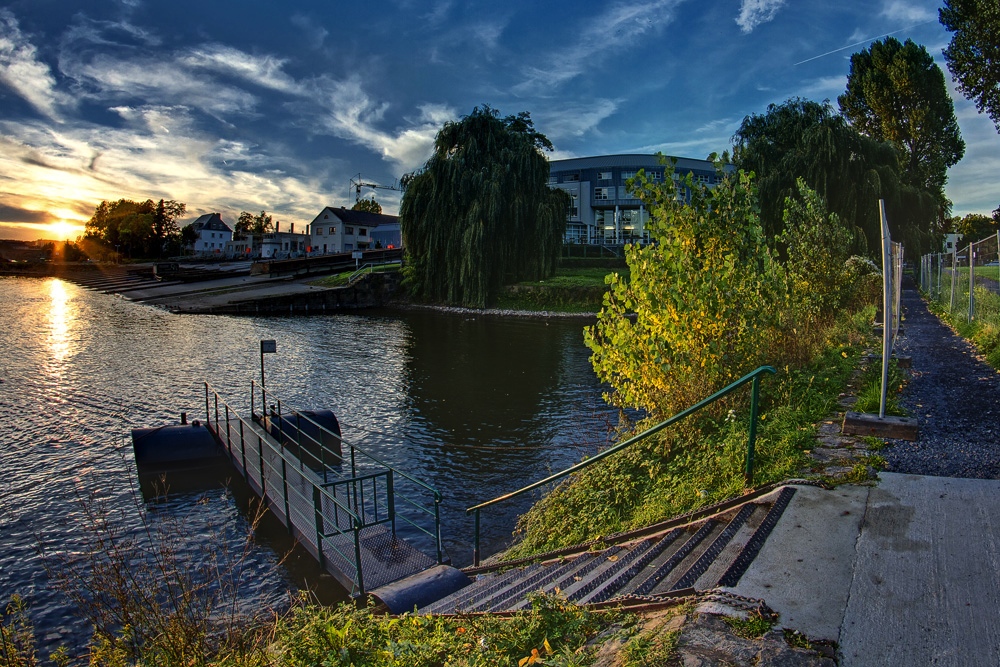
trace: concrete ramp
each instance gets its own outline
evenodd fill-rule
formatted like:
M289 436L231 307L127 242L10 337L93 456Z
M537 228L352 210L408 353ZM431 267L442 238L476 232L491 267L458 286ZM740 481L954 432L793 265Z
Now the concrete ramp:
M831 491L801 486L759 555L737 585L727 590L762 599L781 615L780 622L813 638L838 641L842 666L925 665L1000 666L1000 480L963 479L882 473L877 487L840 487Z

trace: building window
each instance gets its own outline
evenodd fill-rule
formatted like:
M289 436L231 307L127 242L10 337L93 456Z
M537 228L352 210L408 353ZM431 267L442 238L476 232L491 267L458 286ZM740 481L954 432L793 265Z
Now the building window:
M324 214L324 219L328 219L329 218L328 214Z
M354 233L354 228L350 226L346 226L344 232L345 234L349 235L353 235Z
M319 235L323 235L323 231L322 228L317 228L316 230L316 234Z
M335 235L336 233L336 227L330 227L329 230L329 234L331 235Z
M567 174L563 176L563 182L576 182L580 181L580 174Z
M551 185L558 183L558 176L552 175L550 175L548 179L548 184Z
M621 173L621 177L622 181L624 181L628 179L633 178L637 175L635 171L624 171L622 172Z
M612 180L612 171L603 171L598 173L598 180Z
M594 200L608 200L610 188L599 187L594 189Z
M367 236L367 229L365 228L359 228L359 236Z

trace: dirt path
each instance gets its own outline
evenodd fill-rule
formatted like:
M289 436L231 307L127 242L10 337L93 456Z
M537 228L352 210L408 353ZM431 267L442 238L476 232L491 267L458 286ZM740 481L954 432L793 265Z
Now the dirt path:
M919 438L916 442L894 441L881 453L888 461L888 471L937 476L1000 479L1000 375L980 358L972 345L957 335L930 312L914 287L910 284L903 292L904 334L897 343L896 354L912 357L911 379L903 394L902 405L919 423Z

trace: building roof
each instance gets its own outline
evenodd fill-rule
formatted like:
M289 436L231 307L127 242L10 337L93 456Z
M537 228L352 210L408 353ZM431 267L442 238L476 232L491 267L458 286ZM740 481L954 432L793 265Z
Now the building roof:
M220 213L205 214L196 219L192 224L197 231L207 230L214 231L232 232L232 230L222 219Z
M574 158L550 161L550 173L556 173L586 169L605 168L652 168L661 166L659 155L653 154L616 154L610 155ZM680 171L702 170L714 172L715 168L712 161L681 157L665 156L671 160L675 160L675 170Z
M327 206L324 211L328 210L344 223L369 227L376 227L380 225L399 225L398 216L387 215L349 209L342 207ZM320 222L321 213L314 221L314 224Z

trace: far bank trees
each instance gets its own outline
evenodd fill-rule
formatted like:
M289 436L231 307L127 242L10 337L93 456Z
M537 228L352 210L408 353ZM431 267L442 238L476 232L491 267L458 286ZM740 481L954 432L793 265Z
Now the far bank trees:
M405 178L406 187L401 204L399 218L407 256L406 277L415 296L426 300L483 308L494 303L502 285L528 279L541 280L553 274L559 256L569 202L567 193L547 187L549 164L542 151L553 147L544 135L536 131L527 111L502 118L497 110L485 105L458 121L446 123L435 139L434 153L421 171Z
M149 257L154 258L178 254L180 246L180 233L176 220L186 211L185 203L162 199L157 202L146 200L142 202L121 199L113 202L102 201L96 208L94 214L85 226L85 238L99 243L109 250L132 257Z

